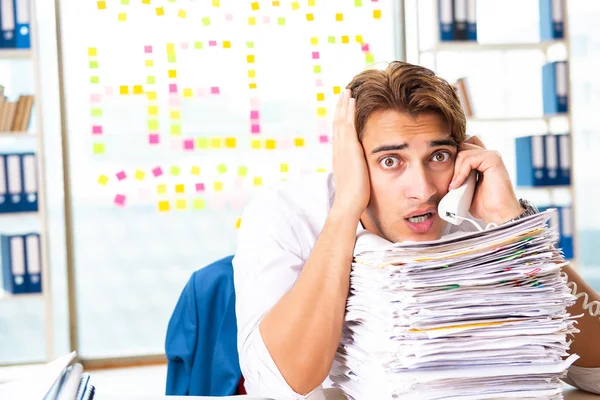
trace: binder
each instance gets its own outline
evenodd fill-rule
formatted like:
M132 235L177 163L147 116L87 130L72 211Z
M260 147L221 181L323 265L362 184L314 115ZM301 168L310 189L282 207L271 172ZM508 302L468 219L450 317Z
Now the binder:
M566 259L573 259L574 255L573 242L573 222L572 207L561 207L560 210L560 247L562 248L563 254Z
M39 203L38 200L39 194L37 172L37 166L35 153L16 153L14 154L0 154L0 213L34 212L38 210Z
M31 48L30 31L30 21L31 17L30 12L30 7L29 0L15 0L15 9L16 31L16 40L15 47L22 49L27 49Z
M545 178L544 185L550 186L559 185L559 176L558 171L559 167L558 162L558 152L557 136L553 135L544 135L545 149Z
M16 48L15 24L15 13L13 0L0 0L0 20L1 40L0 47L5 48Z
M468 4L469 0L453 0L454 12L453 11L454 19L454 39L458 41L464 41L468 40L467 18L467 14Z
M453 4L453 0L438 0L438 13L439 23L440 37L440 41L454 41L454 31Z
M566 113L568 110L568 67L566 61L560 61L556 62L548 63L542 67L543 110L544 114L549 114Z
M26 273L28 277L28 285L26 288L27 293L42 293L41 253L40 240L40 235L36 233L30 233L25 236L25 257Z
M571 185L571 140L569 134L563 134L557 136L558 140L558 153L559 171L558 184L567 186Z
M544 186L546 181L545 164L545 148L543 136L529 136L516 139L517 184L520 187Z
M470 41L477 41L477 30L476 7L476 0L468 0L467 13L467 39Z
M7 180L9 203L9 212L19 212L22 207L22 202L23 198L21 166L21 157L17 154L7 154L6 157Z
M23 176L23 191L25 200L23 206L23 211L29 212L38 211L38 185L37 172L36 157L34 153L26 153L21 155Z
M5 213L9 211L8 193L7 186L7 176L5 156L6 155L0 154L0 213Z
M564 0L539 0L540 32L540 41L563 39L564 37L564 30L565 8Z
M2 264L3 288L6 292L14 294L22 294L27 292L28 284L28 277L26 271L24 238L20 235L0 235L0 249Z

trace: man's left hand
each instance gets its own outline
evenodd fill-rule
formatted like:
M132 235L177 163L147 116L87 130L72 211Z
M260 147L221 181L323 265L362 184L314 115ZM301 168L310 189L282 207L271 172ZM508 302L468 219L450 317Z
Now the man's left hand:
M501 156L497 151L487 150L482 142L477 136L468 139L460 145L456 160L453 179L450 185L450 189L456 188L461 185L472 170L478 170L479 177L470 211L471 216L482 219L487 223L501 224L516 217L525 211L521 206L516 196L508 173Z

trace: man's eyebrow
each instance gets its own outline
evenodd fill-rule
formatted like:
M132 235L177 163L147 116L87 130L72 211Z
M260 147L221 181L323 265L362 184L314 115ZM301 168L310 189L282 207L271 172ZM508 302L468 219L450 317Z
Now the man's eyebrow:
M380 152L393 151L403 150L408 148L408 144L407 143L403 143L401 144L383 145L376 148L371 151L371 154L375 154Z
M458 146L457 142L453 139L444 139L440 140L434 140L429 142L430 147L450 146L454 147L458 147Z

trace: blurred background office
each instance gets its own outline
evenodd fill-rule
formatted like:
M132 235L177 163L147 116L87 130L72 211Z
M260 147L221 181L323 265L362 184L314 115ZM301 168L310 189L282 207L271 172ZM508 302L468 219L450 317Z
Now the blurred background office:
M359 70L398 59L425 65L456 85L468 117L467 134L480 136L486 145L501 152L519 194L542 207L558 207L556 225L561 234L560 248L596 290L600 290L600 215L594 206L599 202L600 108L600 3L593 0L278 0L85 0L0 0L0 86L0 219L2 274L0 297L0 365L19 365L46 361L75 348L87 368L164 364L164 343L167 323L182 289L193 271L234 252L243 208L256 192L299 174L329 172L331 119L338 92Z

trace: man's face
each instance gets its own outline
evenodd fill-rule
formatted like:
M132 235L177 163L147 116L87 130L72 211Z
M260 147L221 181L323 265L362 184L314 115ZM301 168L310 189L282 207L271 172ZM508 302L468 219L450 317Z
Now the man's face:
M436 114L424 114L414 117L396 111L388 110L371 115L365 124L362 140L370 176L371 191L370 202L361 219L366 228L393 242L433 240L440 238L447 223L437 215L437 205L446 193L453 175L457 146L444 119Z

